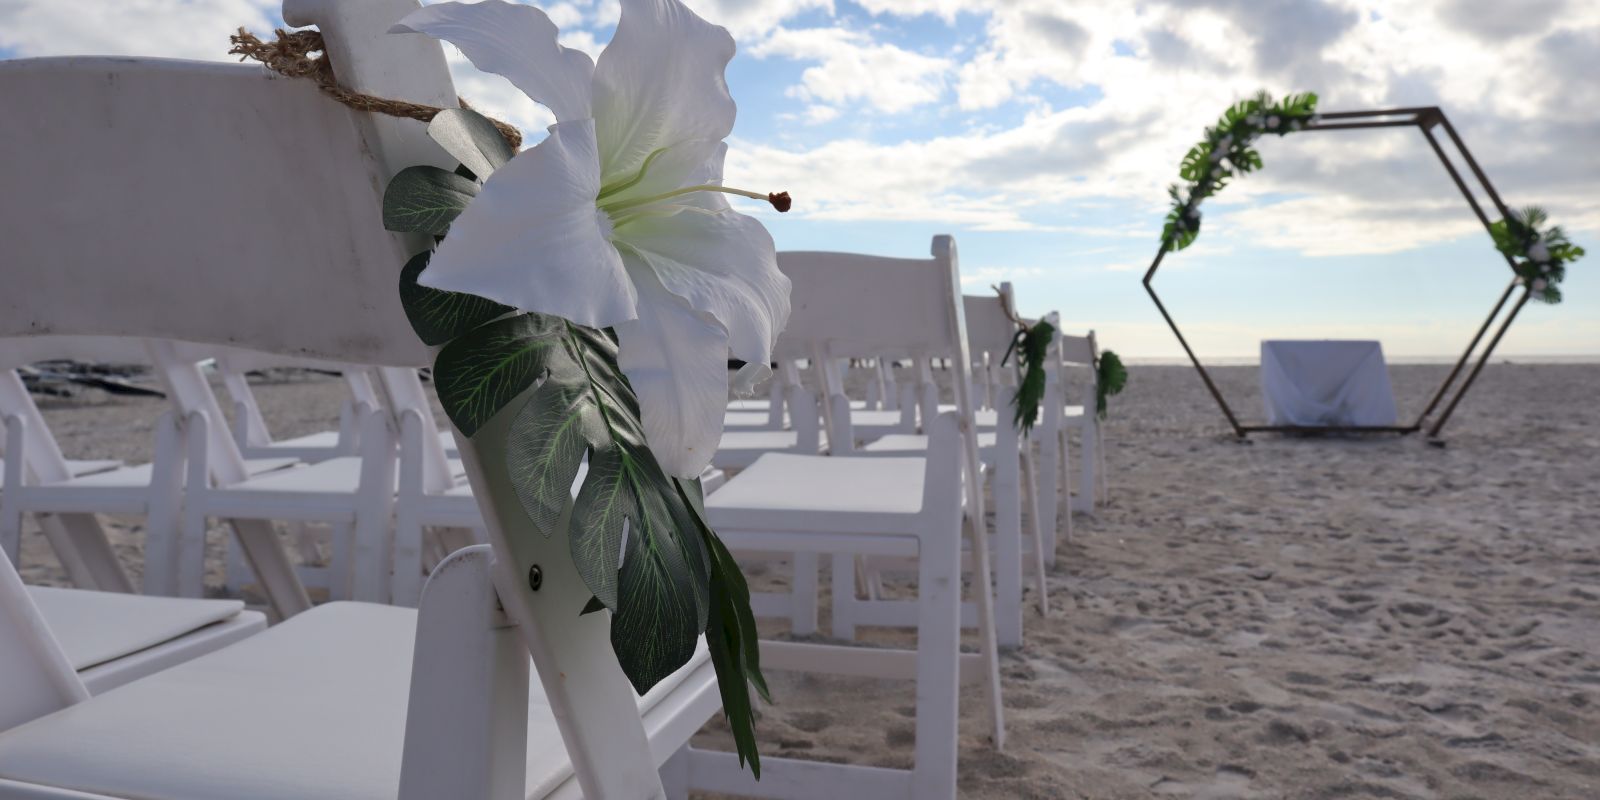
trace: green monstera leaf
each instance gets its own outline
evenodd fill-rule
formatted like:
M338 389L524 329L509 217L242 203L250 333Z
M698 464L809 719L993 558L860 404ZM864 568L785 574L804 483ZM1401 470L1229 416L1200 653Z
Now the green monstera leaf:
M509 402L532 386L543 374L553 352L561 352L563 324L560 319L534 314L525 314L495 321L477 328L447 344L437 356L434 371L436 389L445 411L463 435L470 436Z
M400 291L402 305L413 328L423 342L430 346L443 345L492 320L512 312L512 308L474 295L440 290L420 285L417 278L430 261L432 252L422 252L408 261L401 274Z
M477 194L479 189L477 182L461 175L432 166L413 166L402 170L389 184L383 197L383 222L386 230L442 236L447 232L451 223Z

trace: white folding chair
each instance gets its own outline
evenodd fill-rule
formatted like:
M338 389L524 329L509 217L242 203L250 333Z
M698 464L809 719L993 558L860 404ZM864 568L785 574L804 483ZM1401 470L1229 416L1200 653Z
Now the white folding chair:
M503 413L471 440L458 439L492 544L454 553L431 576L420 611L341 602L303 613L262 635L91 698L7 562L0 572L0 795L7 798L185 800L204 798L478 798L660 798L664 765L679 797L686 778L704 776L708 764L691 764L683 747L719 705L714 673L704 650L644 697L634 695L611 650L608 613L579 614L591 597L572 560L566 535L535 536L502 468L508 416ZM236 344L264 351L412 369L431 355L411 333L394 292L398 264L418 245L382 231L377 186L402 164L447 163L413 122L368 117L335 104L308 84L236 65L117 58L0 63L0 94L39 113L0 130L0 159L18 181L51 180L26 219L8 218L8 245L19 260L11 279L29 291L0 296L0 337L54 331ZM384 35L416 0L289 0L282 15L291 24L320 24L341 84L353 90L436 105L454 102L442 50L432 39ZM237 531L279 614L290 616L308 606L281 541L266 527L240 523ZM226 294L252 300L226 308L214 302L219 281ZM172 369L174 382L199 375ZM530 686L529 654L540 678Z
M1103 430L1097 413L1098 373L1097 368L1099 353L1093 330L1085 336L1071 336L1061 333L1058 326L1055 351L1059 359L1056 380L1052 381L1051 407L1059 414L1053 421L1062 441L1064 468L1059 478L1064 500L1071 510L1093 513L1097 502L1104 502L1106 491L1104 461L1105 444ZM1067 438L1073 430L1079 434L1078 463L1073 465L1070 459L1065 459ZM1073 496L1072 489L1074 465L1077 471L1077 495ZM1068 378L1078 379L1076 388L1068 385Z
M1013 366L1001 367L1017 328L997 296L963 297L967 339L974 364L971 395L987 394L1000 400L993 412L1002 414L1003 423L987 431L979 430L976 439L995 505L996 633L1001 647L1018 647L1023 641L1023 587L1027 570L1033 572L1035 596L1042 616L1049 613L1042 516L1039 508L1031 443L1011 423L1011 399L1018 387ZM907 624L913 620L906 605L869 596L868 600L835 599L835 636L847 636L853 621ZM901 456L921 454L929 445L928 436L914 434L896 434L877 439L856 451L863 456ZM977 623L969 608L964 616L968 627ZM880 562L868 565L871 572L890 566ZM1001 286L1007 302L1011 299L1011 285ZM1025 534L1022 522L1025 510L1029 524ZM996 385L978 389L986 379ZM1024 552L1032 554L1025 568Z
M163 415L157 423L153 457L150 463L74 475L31 402L24 396L0 401L6 409L9 491L0 502L0 539L14 558L24 515L34 515L76 587L124 592L133 590L95 514L118 514L144 517L146 538L145 591L152 594L171 594L165 569L177 539L177 522L184 482L186 433L180 421L181 407ZM128 363L153 363L150 341L83 336L52 336L0 340L0 350L11 363L57 358ZM278 470L295 463L291 457L240 461L240 470L251 475ZM21 389L18 382L0 394L14 395Z
M368 372L360 367L254 353L233 348L216 354L216 365L233 406L232 435L243 458L287 456L310 464L336 457L357 455L359 436L359 406L377 409L382 405ZM315 369L339 373L351 394L341 404L337 428L285 439L274 439L247 378L247 373L268 369Z
M993 625L992 593L981 492L961 475L979 470L971 420L948 414L935 422L925 454L908 458L859 458L770 453L730 480L705 502L712 522L735 553L797 554L794 603L805 603L816 556L831 555L835 613L856 592L856 558L872 556L914 558L919 574L914 620L918 633L914 652L764 641L763 663L772 667L885 678L913 678L918 682L914 766L908 771L776 761L764 770L815 776L814 797L849 787L861 796L946 797L954 795L958 674L985 682L998 747L1004 740ZM808 353L817 369L846 356L872 357L892 353L967 359L954 240L936 236L931 260L895 259L837 253L779 253L780 266L792 282L793 313L774 350L779 357L792 358ZM974 588L982 651L971 659L960 655L960 551L963 526L975 542ZM848 429L849 400L832 393L833 430ZM762 787L735 779L718 790L761 794ZM790 608L803 624L814 624L814 609ZM966 384L957 385L958 402L971 413Z

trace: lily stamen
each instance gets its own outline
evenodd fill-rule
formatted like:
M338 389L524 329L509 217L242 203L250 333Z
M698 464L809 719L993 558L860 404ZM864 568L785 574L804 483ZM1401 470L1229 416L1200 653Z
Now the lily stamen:
M787 192L762 194L757 192L711 184L703 184L686 187L649 197L639 198L600 206L609 214L615 215L619 212L697 192L717 192L736 195L769 202L778 212L787 212L791 206L791 201Z

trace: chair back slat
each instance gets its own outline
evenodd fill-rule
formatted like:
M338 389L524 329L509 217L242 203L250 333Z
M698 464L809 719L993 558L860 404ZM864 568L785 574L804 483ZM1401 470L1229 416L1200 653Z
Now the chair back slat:
M379 224L384 172L360 134L357 114L324 96L309 81L280 78L251 66L128 58L49 58L0 62L0 96L28 111L0 126L0 161L11 184L30 187L28 219L7 227L7 284L27 289L0 294L0 336L55 334L149 337L213 344L241 344L257 350L364 363L422 365L428 352L411 332L394 289L406 248Z
M962 296L969 344L974 359L981 361L984 354L988 354L990 363L997 365L1008 349L1017 331L1017 326L1006 312L1004 302L1014 303L1014 295L1010 283L1001 285L1001 294L973 295Z
M951 358L966 347L964 328L958 329L962 340L955 340L947 310L951 306L950 282L956 271L953 241L946 235L934 239L934 259L902 259L846 253L791 251L778 253L778 266L791 281L791 313L787 326L774 345L774 358L811 358L816 354L814 345L821 343L832 358L907 357Z

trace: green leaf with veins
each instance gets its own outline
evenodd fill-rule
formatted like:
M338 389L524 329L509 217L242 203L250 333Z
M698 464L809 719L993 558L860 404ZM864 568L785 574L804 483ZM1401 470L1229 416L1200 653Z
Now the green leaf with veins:
M614 651L635 689L642 694L688 661L706 624L710 603L707 558L698 529L675 488L648 451L621 443L593 449L588 472L573 508L572 553L579 572L594 595L613 610L611 639Z
M403 170L390 181L383 197L382 209L384 226L387 230L404 233L418 233L440 236L447 232L451 223L477 194L480 188L476 182L453 172L430 166L413 166Z
M400 283L400 296L403 308L414 330L422 341L429 346L443 345L481 325L513 311L514 309L475 295L435 289L418 284L418 278L430 261L431 252L423 252L413 257L403 268Z
M604 420L587 387L575 381L563 381L551 376L532 393L513 423L508 444L507 466L513 486L526 513L546 535L557 528L561 515L571 500L571 488L591 443L605 438Z
M471 436L491 417L543 375L552 353L561 351L563 322L557 318L532 313L495 321L479 327L452 341L441 350L435 362L434 381L443 408L464 436Z

